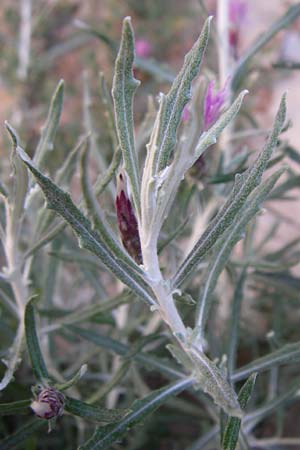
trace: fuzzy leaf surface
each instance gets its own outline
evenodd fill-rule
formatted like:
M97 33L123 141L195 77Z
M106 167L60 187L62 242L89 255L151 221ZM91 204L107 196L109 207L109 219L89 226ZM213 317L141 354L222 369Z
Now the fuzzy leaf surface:
M22 159L34 176L41 188L46 198L48 208L52 209L62 216L67 223L71 226L78 238L80 246L90 251L100 258L103 264L107 267L122 281L144 300L149 304L153 305L153 299L147 291L145 281L128 266L121 261L117 260L111 250L101 237L97 231L93 230L90 222L73 203L69 194L65 192L61 189L47 177L45 176L35 167L30 159L24 151L20 148L19 154Z
M283 127L286 115L286 98L285 94L282 98L279 109L277 113L273 128L266 144L263 150L259 155L253 165L245 172L241 175L237 174L235 178L235 182L231 193L228 199L215 217L208 226L205 231L179 268L176 274L173 278L173 287L176 288L180 286L186 278L196 270L201 259L207 253L217 240L231 224L245 202L249 195L260 182L263 173L277 143L279 135Z
M133 75L134 49L134 36L130 18L128 17L124 19L120 49L115 64L115 71L113 81L112 93L114 104L117 133L120 147L122 151L124 163L131 187L134 204L138 215L140 212L140 180L138 164L138 159L135 147L134 138L133 107L133 98L136 90L140 83Z
M115 425L99 428L95 432L93 436L84 444L80 448L80 450L88 450L109 449L114 442L122 437L127 433L129 429L143 421L146 417L152 413L162 405L170 398L178 394L192 385L194 381L189 378L187 379L183 379L156 391L152 392L141 400L135 401L131 408L132 412L125 417L125 418Z

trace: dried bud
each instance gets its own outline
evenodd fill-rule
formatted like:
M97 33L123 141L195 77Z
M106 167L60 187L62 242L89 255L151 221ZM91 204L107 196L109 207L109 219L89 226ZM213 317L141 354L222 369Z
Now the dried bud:
M34 412L36 416L45 419L49 420L56 417L63 415L65 399L63 394L52 387L47 387L42 390L38 395L36 399L31 403L30 407Z
M137 221L134 212L127 190L126 185L125 174L124 172L120 172L117 177L117 185L116 208L118 223L119 230L122 243L124 247L132 258L138 263L136 264L142 264L142 259L140 239L139 234Z

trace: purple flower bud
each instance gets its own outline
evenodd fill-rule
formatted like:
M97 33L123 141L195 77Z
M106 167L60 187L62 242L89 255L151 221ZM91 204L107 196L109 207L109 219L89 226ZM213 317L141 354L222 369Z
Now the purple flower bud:
M121 239L123 245L129 254L138 264L142 264L142 258L140 238L139 234L138 225L132 205L127 192L125 181L125 172L119 172L117 179L117 190L116 203L115 201L118 222L118 226Z
M204 131L206 131L218 118L226 100L228 94L227 83L222 89L214 91L214 82L215 81L211 80L208 85L204 100L203 124Z
M248 8L248 6L245 0L231 0L229 3L229 20L232 25L240 25L245 19L247 14Z
M244 0L231 0L229 4L229 42L231 50L232 55L236 60L238 57L238 46L240 38L240 30L242 25L245 21L247 14L248 6Z
M31 403L30 407L34 412L36 416L45 419L49 420L62 415L64 411L65 398L63 394L52 387L45 388L39 393L37 398Z
M135 49L137 57L146 58L150 56L152 52L152 46L150 43L150 42L143 38L139 38L141 39L137 39L135 43Z

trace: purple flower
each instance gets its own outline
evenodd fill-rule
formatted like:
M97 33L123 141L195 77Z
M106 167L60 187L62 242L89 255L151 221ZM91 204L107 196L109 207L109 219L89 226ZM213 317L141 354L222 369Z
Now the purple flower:
M222 89L218 90L214 90L214 82L215 81L211 80L208 85L204 100L203 124L203 128L205 132L218 118L226 100L228 94L227 83L225 85Z
M245 0L231 0L229 3L229 20L231 25L240 26L240 25L245 19L247 14L248 6Z
M127 192L125 181L125 172L120 172L117 178L117 193L115 205L117 214L118 224L119 231L122 243L124 247L132 258L138 263L136 264L142 264L142 258L140 238L139 234L138 225L132 205Z
M32 402L30 406L33 411L37 417L48 420L59 416L63 414L64 408L65 398L63 394L52 387L49 387L42 389L37 398Z
M141 39L137 39L135 43L135 49L137 57L146 58L150 56L152 52L152 46L149 41L143 38L139 38Z
M229 42L233 58L236 59L238 58L238 48L240 37L240 31L241 27L245 20L247 14L248 6L244 0L231 0L229 4Z

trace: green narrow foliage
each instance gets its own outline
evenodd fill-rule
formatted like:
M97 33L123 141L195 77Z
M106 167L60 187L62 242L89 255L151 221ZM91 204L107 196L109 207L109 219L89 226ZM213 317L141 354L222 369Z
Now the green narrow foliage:
M47 426L47 421L39 419L33 419L25 424L25 425L16 431L15 433L0 441L0 446L1 450L14 450L18 448L24 449L24 444L27 438L34 434L41 428Z
M142 422L152 413L165 403L170 398L178 394L192 385L194 381L189 378L185 378L164 388L152 392L141 400L135 401L131 408L132 412L128 415L116 425L98 428L90 439L80 447L80 450L98 450L110 449L112 444L121 438L127 433L129 429Z
M231 382L236 382L245 379L255 372L260 373L270 369L270 368L286 364L295 364L300 362L300 341L292 344L285 345L279 349L248 364L240 368L234 372L231 378ZM94 344L119 355L126 355L129 351L129 347L124 344L113 339L95 332L71 325L66 327L69 331ZM143 352L133 356L134 360L143 366L151 370L156 370L173 379L184 377L186 374L179 370L173 367L171 361L168 363L160 359Z
M296 175L289 178L275 189L273 191L270 197L270 198L275 199L279 198L279 199L283 198L284 200L284 195L290 190L297 188L298 190L300 187L300 175Z
M128 176L131 188L132 195L137 214L140 215L140 179L138 163L138 159L135 147L134 138L133 109L133 100L134 94L140 82L133 77L134 47L134 36L130 18L126 17L123 22L123 26L120 49L115 64L115 71L113 81L112 93L114 104L116 125L120 148L121 148L126 172Z
M144 274L142 270L120 245L110 228L99 205L89 182L87 170L88 168L88 160L89 148L86 144L81 153L80 166L81 170L80 172L81 186L85 204L87 211L96 230L115 256L115 258L120 260L131 267L135 271L141 275ZM146 290L146 283L145 288Z
M109 409L102 407L95 406L88 404L76 399L66 396L65 401L65 410L74 415L80 417L84 419L93 421L98 422L102 422L111 423L118 422L131 412L127 409Z
M233 417L229 417L224 434L222 444L222 450L235 450L239 438L239 434L241 423L241 419ZM252 374L245 383L242 387L240 391L238 396L238 400L242 410L244 410L252 394L254 387L256 379L257 374Z
M208 41L211 17L206 20L202 31L198 39L190 51L185 57L183 67L175 79L169 92L166 96L161 95L160 106L149 145L149 152L153 152L152 165L152 175L158 174L158 172L164 169L167 164L172 151L176 143L177 137L176 138L177 129L179 125L184 107L191 97L191 83L198 73L200 66Z
M25 329L26 339L28 354L30 358L32 369L38 381L43 382L49 379L48 371L47 370L41 351L37 334L36 328L35 315L33 303L35 299L33 298L26 304L25 315Z
M300 341L291 344L287 344L265 356L261 357L250 363L242 367L235 372L231 378L231 381L235 382L246 378L255 372L259 373L267 370L275 366L279 366L285 364L299 363L300 359Z
M228 331L229 335L227 349L227 362L228 376L230 380L236 363L236 353L238 341L239 324L240 320L240 315L241 303L243 299L243 292L246 279L247 275L247 268L248 267L244 266L237 280L235 288L232 302L231 315L230 323L228 327Z
M109 381L102 386L88 399L88 403L92 404L101 401L114 387L122 382L126 376L126 375L132 362L128 359L126 359L120 366L116 372L112 375Z
M28 174L21 161L17 154L17 150L20 146L19 142L19 138L16 132L11 125L7 122L5 122L6 127L9 134L12 140L13 146L13 151L11 160L14 168L14 176L13 193L9 201L11 205L13 212L12 211L13 216L12 220L16 227L22 215L25 201L27 193L28 183Z
M281 101L280 106L274 124L272 131L264 148L252 166L247 171L242 174L237 174L235 178L235 182L231 193L228 199L212 221L194 247L179 268L173 279L172 283L174 288L179 287L187 277L191 275L196 270L201 259L210 249L217 240L231 224L245 202L248 196L259 183L263 173L271 156L273 151L277 144L278 137L284 124L286 113L286 96L284 95Z
M6 365L6 369L4 375L0 382L0 391L2 391L12 380L16 369L21 361L21 353L23 348L24 330L24 324L22 319L21 319L12 345L7 352L8 354L6 359L2 358L1 362Z
M120 165L122 157L122 153L119 147L114 151L113 157L109 166L105 172L105 173L100 175L97 179L95 183L94 190L96 196L100 196L104 191L115 175Z
M265 402L265 404L259 408L248 414L246 416L243 423L244 427L247 431L253 429L257 423L261 422L264 418L281 408L285 405L294 401L298 401L299 395L300 384L299 380L295 380L292 384L288 390L281 394L275 397L273 400Z
M31 403L31 399L25 399L27 400L23 400L9 403L0 403L0 416L12 415L19 414L28 414L29 412L29 407Z
M194 363L194 374L198 387L212 397L215 403L220 407L228 414L237 417L241 417L242 413L238 401L236 394L224 375L214 362L209 359L204 353L198 350L197 346L191 346L189 354Z
M179 185L185 174L193 165L209 146L215 143L226 126L234 119L241 107L244 97L247 93L247 91L242 91L230 107L226 110L212 127L206 132L202 134L195 149L193 149L191 154L187 153L183 145L180 152L176 153L174 160L170 166L169 166L165 181L163 180L164 176L162 174L162 181L157 178L159 185L161 182L161 186L158 189L158 193L156 194L158 198L154 217L153 218L153 227L157 228L160 227L164 220L168 215L173 204Z
M272 175L264 182L254 190L244 205L236 219L216 244L213 255L210 259L210 263L204 273L203 279L205 281L202 287L196 314L195 324L203 338L206 323L210 309L212 295L217 283L219 276L224 268L233 248L240 239L249 221L257 214L260 206L265 200L279 178L285 169L280 169Z
M128 355L130 348L126 345L107 336L102 335L93 331L88 330L78 327L79 326L67 325L66 329L86 340L111 352L115 353L119 355L124 356ZM135 354L131 357L137 362L151 370L157 370L171 378L180 378L186 375L173 367L172 366L171 361L168 365L166 362L147 354L143 352L139 353Z
M106 243L101 238L98 232L93 230L89 221L74 204L71 199L70 195L65 192L56 185L47 177L42 174L34 165L23 149L19 149L19 154L21 158L30 170L41 188L47 200L48 209L52 209L62 216L67 223L71 226L78 238L80 246L90 251L100 258L105 265L122 281L138 295L148 304L152 305L154 302L152 298L145 288L145 283L141 276L137 274L127 265L125 266L121 261L117 260Z
M90 320L95 316L112 310L118 307L123 304L134 301L134 295L126 292L116 296L116 297L103 300L99 303L79 308L79 309L74 311L60 319L56 322L47 327L46 331L48 332L53 331L60 328L65 325L69 325Z
M41 136L34 157L34 161L37 167L41 167L45 161L47 156L47 152L53 150L55 136L56 134L62 109L64 93L64 81L60 80L52 97L50 105L46 122L41 131Z
M54 387L60 392L68 389L74 385L78 383L78 382L85 374L87 370L87 365L85 364L80 367L80 368L74 375L71 379L64 383L60 384L55 384Z

